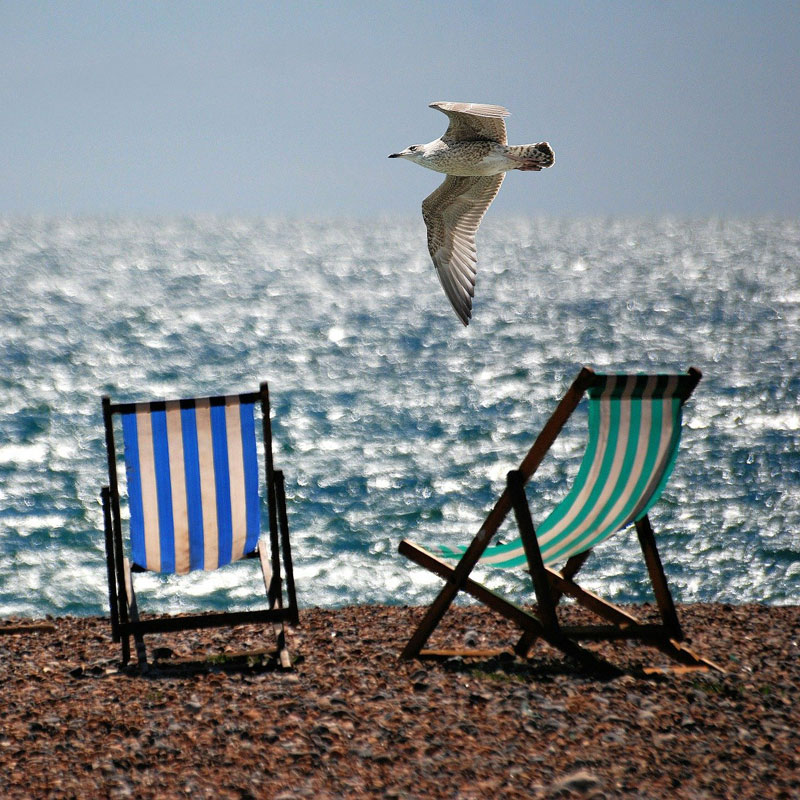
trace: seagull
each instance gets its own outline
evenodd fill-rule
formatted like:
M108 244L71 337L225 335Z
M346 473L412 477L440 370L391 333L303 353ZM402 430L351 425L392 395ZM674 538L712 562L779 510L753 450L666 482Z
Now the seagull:
M553 165L554 152L547 142L513 146L508 146L504 117L510 115L506 108L496 105L455 102L435 102L428 105L448 115L449 125L443 136L427 144L412 145L399 152L390 154L388 158L404 158L422 166L447 175L443 183L422 202L422 213L427 229L428 248L442 286L456 313L466 327L471 317L476 270L475 236L481 220L500 188L506 171L517 169L524 171L538 171Z

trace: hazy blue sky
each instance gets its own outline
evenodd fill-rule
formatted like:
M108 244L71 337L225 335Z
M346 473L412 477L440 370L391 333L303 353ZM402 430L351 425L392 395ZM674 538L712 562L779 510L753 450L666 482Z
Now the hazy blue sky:
M418 215L420 200L441 181L437 174L386 156L407 145L432 140L444 131L446 118L426 105L435 99L501 103L513 112L507 123L512 144L549 140L556 153L556 166L543 173L511 173L490 213L565 215L644 214L800 214L800 3L764 0L624 2L413 2L115 2L47 2L0 0L0 213L145 214L193 212L310 215Z

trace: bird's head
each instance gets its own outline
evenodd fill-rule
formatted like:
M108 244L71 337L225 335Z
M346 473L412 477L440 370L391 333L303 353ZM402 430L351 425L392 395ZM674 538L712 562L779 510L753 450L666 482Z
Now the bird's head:
M405 158L412 161L417 162L425 157L425 150L426 146L422 143L417 145L412 145L405 149L399 152L391 154L387 157L392 158Z

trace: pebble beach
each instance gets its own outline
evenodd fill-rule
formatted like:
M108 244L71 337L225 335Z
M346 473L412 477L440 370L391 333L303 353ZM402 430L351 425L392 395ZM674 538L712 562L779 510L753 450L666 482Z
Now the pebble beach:
M287 636L295 666L281 671L271 656L272 631L252 626L152 636L147 639L149 664L143 674L134 663L123 668L105 618L67 617L42 620L4 619L0 625L0 795L5 798L321 798L597 798L794 798L800 796L800 606L689 604L678 608L691 648L721 666L725 671L645 670L670 663L660 652L633 644L591 645L624 671L614 679L588 674L540 642L524 662L509 653L432 661L400 661L397 657L422 609L417 607L359 606L301 611L301 624ZM514 630L505 621L477 606L453 607L430 642L435 647L503 648L515 642ZM565 622L589 621L576 608L566 608Z

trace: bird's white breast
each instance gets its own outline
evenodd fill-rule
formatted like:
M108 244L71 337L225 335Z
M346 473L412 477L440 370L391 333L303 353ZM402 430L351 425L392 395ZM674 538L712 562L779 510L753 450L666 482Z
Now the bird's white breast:
M435 171L456 176L486 176L495 175L517 167L518 163L506 155L507 147L494 142L482 141L462 142L451 144L438 140L426 146L417 163Z

